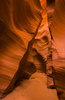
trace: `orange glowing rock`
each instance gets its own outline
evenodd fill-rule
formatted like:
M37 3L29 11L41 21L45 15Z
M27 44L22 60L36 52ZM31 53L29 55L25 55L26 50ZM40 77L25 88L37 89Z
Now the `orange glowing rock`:
M3 94L2 96L3 96L12 91L19 83L21 81L25 79L29 79L32 74L36 72L42 73L46 73L47 75L47 87L54 88L52 87L56 87L57 91L63 92L61 93L58 92L58 94L62 94L59 98L65 99L65 89L64 80L65 75L64 73L65 65L64 60L65 62L65 44L64 46L65 38L64 40L65 34L64 35L65 31L65 1L63 0L40 0L0 0L0 42L0 95Z

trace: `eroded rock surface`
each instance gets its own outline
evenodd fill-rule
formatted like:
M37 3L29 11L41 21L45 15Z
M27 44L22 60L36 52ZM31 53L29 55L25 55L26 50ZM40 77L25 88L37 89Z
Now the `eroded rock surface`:
M65 74L64 73L65 65L64 61L65 57L64 47L65 48L64 44L65 38L64 40L65 32L65 4L65 0L47 0L47 3L46 0L4 0L0 0L0 94L4 93L4 96L7 92L8 93L13 90L16 85L21 81L25 79L29 79L30 76L37 71L37 72L46 73L47 75L47 87L54 88L52 87L56 87L57 91L63 90L60 92L62 93L58 92L58 93L60 100L64 100L65 98L65 93L64 88L65 90L64 79ZM62 81L61 79L62 76ZM47 11L46 9L47 7Z

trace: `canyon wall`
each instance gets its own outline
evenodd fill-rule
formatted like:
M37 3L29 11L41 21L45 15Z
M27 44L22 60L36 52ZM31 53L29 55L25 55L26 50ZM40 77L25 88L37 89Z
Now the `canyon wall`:
M65 91L65 86L64 82L65 78L64 79L65 74L63 73L65 73L64 68L65 70L65 55L64 48L65 48L64 44L65 38L64 40L65 27L64 29L65 23L65 0L39 0L4 0L0 0L0 95L3 96L5 95L14 89L20 81L25 79L29 79L30 76L37 71L37 72L46 73L47 77L47 87L50 88L56 88L58 96L59 96L60 100L64 100L65 96L64 97Z

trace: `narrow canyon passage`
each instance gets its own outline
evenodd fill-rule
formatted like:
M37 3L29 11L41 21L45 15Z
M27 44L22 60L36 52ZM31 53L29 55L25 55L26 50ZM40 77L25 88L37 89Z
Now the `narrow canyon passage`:
M0 0L0 95L1 99L3 98L3 100L36 100L65 100L65 38L65 0L4 0ZM2 97L6 96L5 98Z

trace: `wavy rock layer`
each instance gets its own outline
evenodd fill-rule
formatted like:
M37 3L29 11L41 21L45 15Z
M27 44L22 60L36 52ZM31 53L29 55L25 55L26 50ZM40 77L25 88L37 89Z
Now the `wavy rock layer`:
M6 95L4 94L8 93L13 90L15 86L17 86L19 82L25 79L29 79L30 76L37 71L37 72L46 73L48 77L47 78L47 87L54 86L54 83L57 90L57 91L62 90L60 94L60 92L58 92L59 98L63 100L65 99L64 95L65 91L64 92L65 87L64 82L64 72L63 70L65 69L64 64L65 64L64 61L65 55L64 53L65 47L62 41L64 42L64 38L65 28L64 29L65 21L65 8L64 3L65 5L65 0L47 0L47 13L46 11L46 0L4 0L0 0L0 34L1 32L0 37L0 94ZM48 22L47 19L47 15L48 13ZM61 76L63 77L61 81ZM48 25L50 27L48 29ZM49 33L49 29L50 28L50 31ZM55 11L54 9L55 6ZM54 10L54 14L53 12ZM62 32L62 36L61 34ZM51 35L52 33L52 37ZM60 42L60 46L59 44ZM59 86L59 90L58 88ZM64 67L61 67L62 66ZM54 78L54 81L53 80Z
M1 5L0 22L0 33L1 31L0 44L1 47L0 52L1 55L0 60L1 58L0 65L0 93L9 93L14 87L17 83L19 81L24 79L28 79L35 71L39 71L44 72L46 71L46 64L48 49L50 39L50 35L49 33L47 20L46 7L46 1L43 1L41 0L41 4L39 0L21 0L7 0L3 1L1 0L0 7ZM41 6L42 5L44 8L44 12Z

